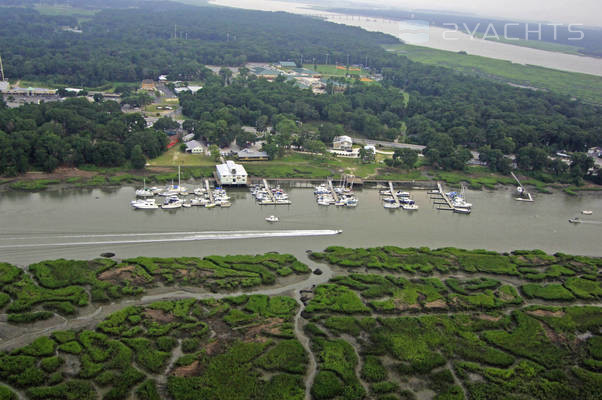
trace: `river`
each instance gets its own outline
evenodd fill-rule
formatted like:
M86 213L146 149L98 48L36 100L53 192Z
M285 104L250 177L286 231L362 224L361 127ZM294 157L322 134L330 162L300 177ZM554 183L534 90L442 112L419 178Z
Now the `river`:
M558 70L602 76L602 58L588 57L541 50L474 38L469 35L458 32L449 33L449 29L433 26L429 26L426 41L423 30L409 24L404 24L399 21L378 18L378 19L327 12L314 9L308 4L281 1L261 0L210 0L210 4L266 11L284 11L297 14L320 16L331 22L360 27L367 30L385 33L403 39L406 43L455 52L464 51L468 54L509 61L520 64L539 66ZM504 32L498 32L502 37Z
M87 259L98 257L101 252L115 252L119 258L140 256L204 256L212 254L256 254L271 251L287 252L304 259L306 250L321 250L330 245L357 247L395 245L403 247L426 246L433 248L451 246L471 249L480 248L502 251L517 249L541 249L551 253L558 252L596 256L602 256L600 237L602 222L594 223L570 224L568 218L576 216L584 209L593 210L593 216L581 216L582 220L602 221L602 193L590 193L575 197L559 193L552 195L537 195L533 204L513 200L513 188L507 188L494 191L467 191L467 198L473 205L472 215L460 215L434 209L426 190L410 190L421 209L412 213L401 210L385 210L380 203L378 192L373 189L356 190L360 204L354 209L317 206L311 189L295 188L287 189L293 204L289 206L258 206L247 189L229 189L233 202L232 208L197 208L170 210L133 210L128 203L135 196L133 186L108 189L68 189L50 190L37 193L9 192L0 193L0 261L24 265L46 259L64 258ZM278 215L280 222L271 225L264 219L270 214ZM343 229L340 235L323 234L325 230Z

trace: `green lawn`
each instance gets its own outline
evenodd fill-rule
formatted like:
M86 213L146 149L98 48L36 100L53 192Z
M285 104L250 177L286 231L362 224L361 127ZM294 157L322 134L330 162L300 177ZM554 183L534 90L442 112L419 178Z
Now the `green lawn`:
M177 144L169 150L158 157L148 162L152 166L177 166L179 165L187 167L196 166L213 166L217 163L210 157L205 155L185 153L181 152L179 144Z
M511 40L500 37L499 39L493 38L488 38L485 40L489 40L503 43L536 49L547 51L556 52L575 55L584 55L580 52L581 48L576 46L562 44L543 41L533 40L525 40L521 39L517 40Z
M602 104L602 77L584 74L561 71L536 66L515 64L508 61L500 60L433 49L424 47L400 44L402 45L386 46L387 50L400 53L417 62L450 68L463 73L480 76L484 78L500 82L509 82L515 84L533 87L579 98L589 103Z
M63 6L57 5L40 4L36 4L34 8L38 12L43 15L54 16L85 16L90 17L95 15L99 10L94 10L79 8L72 7L64 5Z

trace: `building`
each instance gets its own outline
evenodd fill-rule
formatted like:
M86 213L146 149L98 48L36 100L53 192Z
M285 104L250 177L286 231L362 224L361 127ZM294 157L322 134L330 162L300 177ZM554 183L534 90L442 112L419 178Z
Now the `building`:
M8 92L8 91L10 88L9 82L7 81L0 81L0 93L3 92Z
M344 135L342 136L338 136L333 139L333 149L337 150L350 151L352 148L353 143L351 138L348 136Z
M269 160L269 157L267 153L262 151L255 151L251 149L243 149L237 153L238 159L241 161L265 161Z
M369 145L365 145L364 148L365 151L369 151L375 154L376 154L376 147L374 145L368 144Z
M217 182L221 185L246 185L248 176L246 171L242 165L237 164L230 160L229 160L224 164L216 165L216 174Z
M204 150L203 146L200 142L195 140L192 140L185 143L186 145L186 152L194 154L203 154Z
M280 61L278 65L282 68L296 68L297 66L295 62L287 61Z
M184 142L188 142L194 139L195 134L194 133L190 133L188 134L187 134L182 137L182 141Z
M154 80L146 79L142 81L141 89L144 90L154 91L156 88Z

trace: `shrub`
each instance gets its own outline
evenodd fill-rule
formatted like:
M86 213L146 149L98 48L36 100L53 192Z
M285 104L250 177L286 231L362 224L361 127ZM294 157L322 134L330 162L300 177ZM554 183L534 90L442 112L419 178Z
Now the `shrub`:
M278 343L256 361L258 365L267 370L278 370L291 373L302 374L305 372L308 361L307 355L302 345L295 339L290 340L284 340Z
M369 355L365 357L363 366L360 373L362 378L368 382L379 382L383 381L387 379L387 371L381 363L379 357Z

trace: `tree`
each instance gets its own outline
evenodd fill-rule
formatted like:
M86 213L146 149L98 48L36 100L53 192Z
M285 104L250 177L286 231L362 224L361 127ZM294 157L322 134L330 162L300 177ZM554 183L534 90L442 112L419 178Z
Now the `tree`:
M146 159L144 156L142 149L140 145L135 145L137 146L134 146L131 153L130 160L134 169L142 169L145 167L146 163Z
M419 152L408 148L395 149L393 156L393 159L399 162L400 167L408 170L414 168L416 163L418 160L418 156Z
M374 150L370 148L366 149L366 147L365 146L360 148L359 152L359 156L362 161L368 163L373 162L375 159L376 155Z
M219 71L219 76L222 78L224 87L225 86L227 86L230 84L230 80L233 74L231 69L226 67L222 67Z
M215 144L211 144L209 147L209 151L211 155L211 156L216 162L220 160L220 157L221 155L219 147Z
M100 93L95 93L93 97L93 98L96 103L100 103L104 100L104 96Z
M304 149L309 152L317 154L324 154L327 152L327 148L325 144L321 141L317 140L307 140L304 145Z
M265 132L266 128L267 130L268 122L268 117L265 115L261 115L256 121L256 128L258 132Z
M167 116L164 116L159 119L154 123L153 128L158 130L162 130L163 131L176 129L180 127L179 123Z

